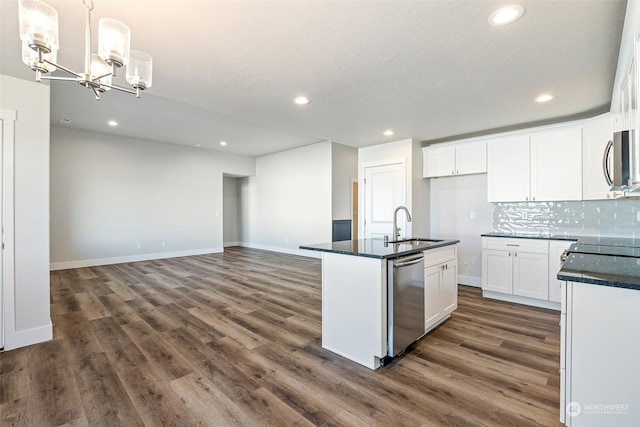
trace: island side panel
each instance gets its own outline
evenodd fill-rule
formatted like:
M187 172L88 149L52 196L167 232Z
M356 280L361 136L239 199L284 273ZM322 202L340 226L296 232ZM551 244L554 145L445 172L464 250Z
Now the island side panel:
M322 260L322 347L374 370L380 366L379 358L386 356L387 327L386 278L386 260L382 259L327 253L323 253Z

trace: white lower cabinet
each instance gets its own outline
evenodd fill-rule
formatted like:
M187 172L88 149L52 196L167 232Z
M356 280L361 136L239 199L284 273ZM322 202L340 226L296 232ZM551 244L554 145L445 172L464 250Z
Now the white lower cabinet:
M513 271L513 294L526 297L546 300L548 297L548 253L531 253L514 251L512 257L514 266Z
M638 364L640 357L640 334L636 331L640 321L640 290L629 289L580 283L567 282L566 300L562 302L567 314L561 314L560 420L570 427L593 427L597 426L636 427L640 425L640 368Z
M556 275L559 267L549 262L553 258L549 250L549 241L542 239L483 237L482 264L482 283L483 295L487 297L543 307L559 309L560 298L554 292L550 294L550 277ZM571 241L565 241L569 245Z
M425 301L425 331L430 330L449 316L457 307L457 247L454 245L442 248L425 251L425 291L424 295Z

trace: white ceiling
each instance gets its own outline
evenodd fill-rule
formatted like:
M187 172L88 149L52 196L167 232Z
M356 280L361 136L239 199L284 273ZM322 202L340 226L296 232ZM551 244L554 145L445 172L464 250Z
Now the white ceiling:
M140 138L258 156L326 140L359 147L400 139L437 140L563 118L591 115L609 110L626 3L622 1L555 0L499 1L480 0L400 1L155 1L94 0L93 27L102 16L123 20L132 30L132 48L148 52L154 59L153 86L139 99L113 90L96 102L91 91L69 82L52 82L51 121L55 126L62 117L72 119L71 127ZM59 12L61 48L57 56L59 63L78 70L82 69L84 41L84 8L81 1L46 0ZM16 0L0 0L0 72L33 80L33 73L21 63ZM487 18L497 7L516 2L525 7L524 17L508 27L489 27ZM532 102L542 92L552 92L558 97L547 105ZM308 106L293 105L292 98L301 93L313 99ZM112 118L121 125L110 129L105 123ZM389 138L381 134L388 127L397 132ZM219 147L220 140L228 141L227 147Z

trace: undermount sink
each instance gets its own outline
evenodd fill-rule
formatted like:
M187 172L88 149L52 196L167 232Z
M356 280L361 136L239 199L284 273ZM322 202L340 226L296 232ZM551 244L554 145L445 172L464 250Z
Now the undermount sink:
M389 241L389 243L405 244L414 245L422 245L424 244L442 242L443 240L434 239L418 238L404 238L406 239L402 239L394 241Z

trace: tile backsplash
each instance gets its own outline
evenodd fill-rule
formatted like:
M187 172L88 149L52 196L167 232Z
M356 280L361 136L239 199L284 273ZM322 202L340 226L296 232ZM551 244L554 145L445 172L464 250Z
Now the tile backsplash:
M590 235L599 236L631 237L640 238L640 199L620 199L616 200L584 201L548 202L493 203L493 228L495 232L532 234Z

